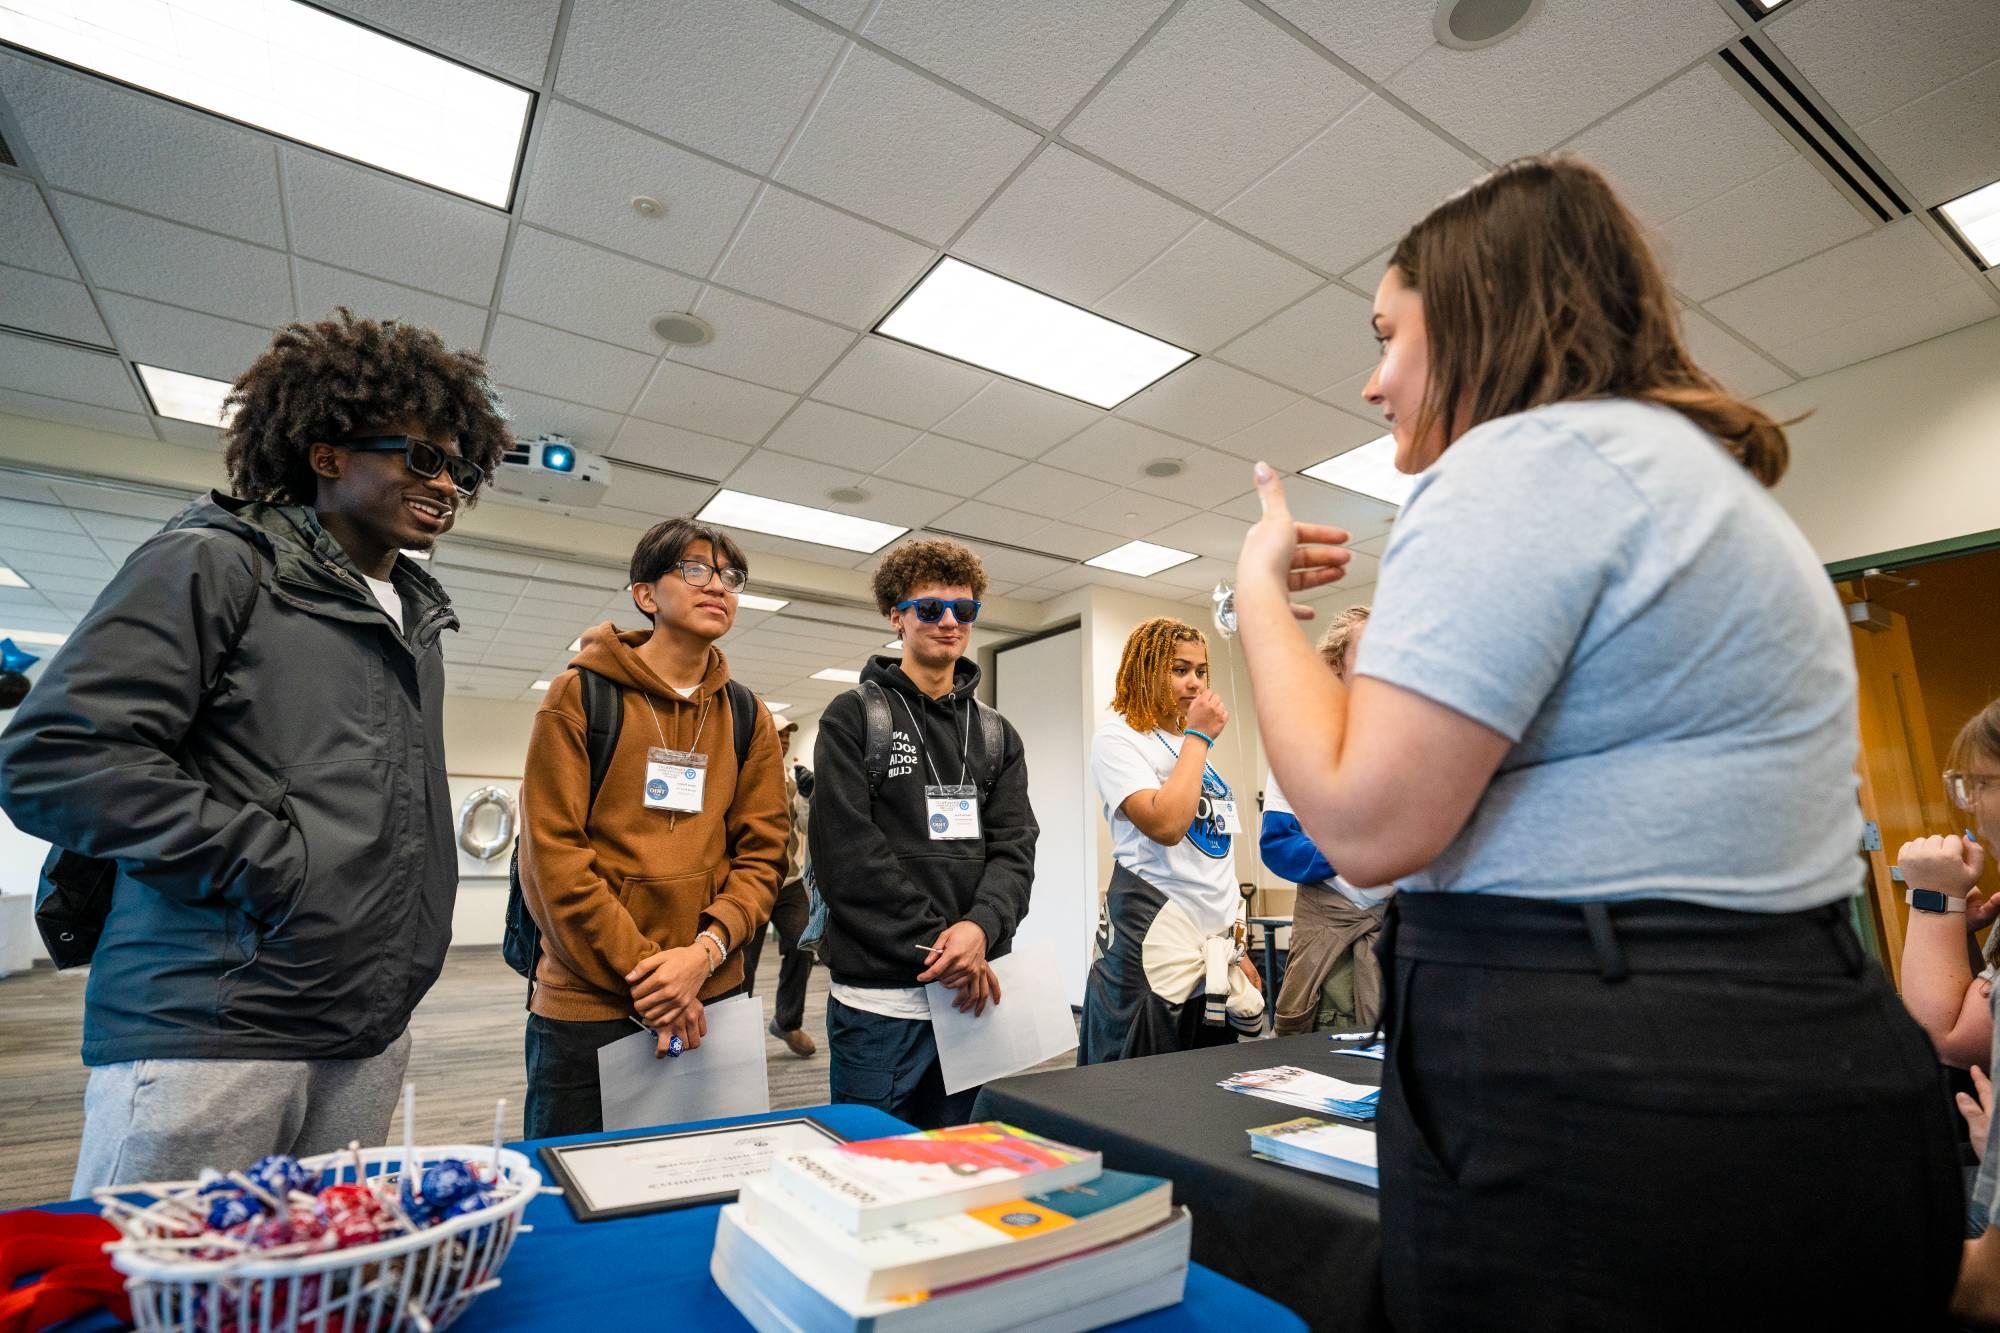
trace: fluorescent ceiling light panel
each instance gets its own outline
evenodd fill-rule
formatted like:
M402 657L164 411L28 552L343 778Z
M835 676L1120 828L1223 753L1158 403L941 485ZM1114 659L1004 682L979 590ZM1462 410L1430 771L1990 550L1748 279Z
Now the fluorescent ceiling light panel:
M901 638L890 640L885 646L885 650L891 652L903 652L904 644Z
M1404 504L1417 479L1397 471L1394 465L1395 443L1392 435L1385 435L1369 443L1321 462L1303 470L1303 475L1398 507Z
M407 548L401 548L400 554L419 561L428 562L432 557L432 551L423 551Z
M551 679L541 679L535 681L531 688L537 691L545 691L549 689L552 683Z
M767 712L768 711L774 714L784 712L793 706L787 702L770 702L766 701Z
M0 566L0 587L26 589L32 586L26 579L13 569L5 566Z
M767 612L777 612L789 604L788 600L745 593L739 595L739 608Z
M0 628L0 638L11 638L20 645L53 647L62 645L68 638L67 634Z
M161 416L217 428L225 427L229 418L222 404L231 387L229 383L186 373L135 363L141 380L155 412Z
M871 554L908 532L909 528L725 489L718 492L697 516L701 521Z
M950 257L944 257L877 327L875 332L1108 410L1192 359L1197 354Z
M1135 540L1085 561L1085 565L1141 577L1147 577L1195 559L1195 554L1147 542Z
M573 653L580 650L582 641L580 635L574 639L568 647L568 651Z
M816 679L840 682L851 684L859 684L861 677L860 672L853 670L837 668L829 668L813 673L812 678Z
M1937 212L1976 258L1982 268L1990 269L2000 265L2000 180L1939 206Z
M9 0L0 7L0 41L252 127L503 209L510 200L534 95L522 88L297 0L129 0L107 5L78 4L71 0Z

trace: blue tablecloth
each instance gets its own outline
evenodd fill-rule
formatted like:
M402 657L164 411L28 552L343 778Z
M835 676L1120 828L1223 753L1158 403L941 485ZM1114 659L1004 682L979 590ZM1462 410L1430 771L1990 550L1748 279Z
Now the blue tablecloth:
M659 1324L709 1333L737 1333L750 1328L708 1275L719 1206L691 1208L585 1224L576 1221L562 1198L545 1195L529 1204L523 1220L535 1230L519 1237L501 1273L502 1287L481 1297L453 1328L473 1333L513 1330L586 1329L600 1333ZM1183 1304L1117 1325L1118 1329L1151 1332L1230 1329L1275 1333L1303 1332L1307 1325L1287 1309L1198 1265L1191 1265ZM850 1140L907 1132L909 1126L873 1108L842 1105L702 1122L685 1128L751 1123L765 1119L810 1116ZM534 1141L509 1145L531 1155L547 1143L591 1142L648 1130ZM75 1331L114 1328L110 1320L74 1320ZM89 1210L88 1201L53 1206L64 1211Z

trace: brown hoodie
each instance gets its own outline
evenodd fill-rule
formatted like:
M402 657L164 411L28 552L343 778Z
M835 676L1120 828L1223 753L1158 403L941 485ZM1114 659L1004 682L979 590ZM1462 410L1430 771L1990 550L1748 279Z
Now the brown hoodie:
M700 992L705 1000L743 983L742 942L766 924L784 866L789 823L780 749L770 713L760 707L746 761L738 774L724 655L711 647L707 672L691 698L684 699L653 672L635 651L651 630L623 632L608 623L588 630L571 666L591 669L622 688L624 707L618 742L594 807L590 800L586 731L578 672L568 669L553 679L533 724L521 790L523 817L520 875L524 900L543 935L530 1008L546 1018L571 1021L613 1020L634 1012L625 975L643 959L664 949L691 945L702 927L713 927L726 941L730 954ZM642 797L649 749L663 744L668 748L699 751L709 758L702 811L692 814L646 809Z

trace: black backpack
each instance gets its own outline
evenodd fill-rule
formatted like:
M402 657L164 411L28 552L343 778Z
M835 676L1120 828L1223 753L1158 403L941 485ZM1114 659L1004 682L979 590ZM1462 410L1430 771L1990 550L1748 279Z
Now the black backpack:
M622 724L623 701L621 688L591 669L577 668L586 727L586 746L590 769L590 802L593 807L617 746ZM532 997L534 971L541 953L541 930L525 906L519 872L518 838L509 864L509 886L502 951L509 966L529 980ZM732 714L733 741L739 772L746 761L754 733L758 703L754 694L745 686L732 679L724 683Z

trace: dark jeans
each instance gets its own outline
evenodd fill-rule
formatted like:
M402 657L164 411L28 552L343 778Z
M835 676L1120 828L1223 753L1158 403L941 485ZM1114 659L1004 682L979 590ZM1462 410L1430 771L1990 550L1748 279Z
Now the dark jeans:
M828 1004L829 1082L832 1102L870 1105L924 1130L968 1123L978 1092L977 1086L946 1096L932 1027L928 1021L888 1018L850 1007L831 997Z
M814 958L812 952L798 948L798 942L808 922L809 906L803 880L793 880L782 886L776 894L770 921L779 934L781 964L773 1014L773 1026L783 1033L803 1027L806 991ZM767 933L759 929L743 947L746 993L753 993L757 969Z
M1384 936L1389 1051L1378 1123L1384 1288L1390 1319L1400 1333L1474 1329L1927 1328L1940 1326L1953 1285L1966 1214L1932 1048L1874 966L1865 962L1841 909L1763 916L1653 902L1579 908L1473 895L1399 894Z
M603 1128L597 1053L602 1047L642 1031L632 1020L580 1021L553 1020L530 1012L525 1033L526 1092L524 1102L524 1138L535 1138L601 1132ZM705 1001L712 1004L740 992L740 988Z

